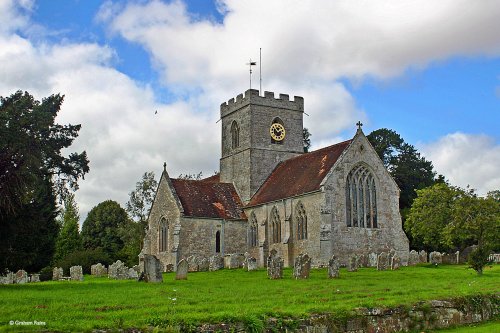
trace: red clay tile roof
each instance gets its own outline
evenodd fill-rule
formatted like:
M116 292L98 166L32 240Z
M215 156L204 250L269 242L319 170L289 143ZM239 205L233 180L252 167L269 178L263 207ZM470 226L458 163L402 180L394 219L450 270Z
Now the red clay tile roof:
M229 183L219 183L201 180L171 179L172 184L183 207L184 211L184 215L195 217L221 218L226 219L247 219L241 208L242 204L240 199L233 185Z
M274 170L250 201L247 206L252 206L293 196L317 190L325 176L352 140L348 140L337 144L304 154L282 162L276 166Z
M220 181L220 174L215 174L215 175L202 179L202 181L209 182L214 182L219 183Z

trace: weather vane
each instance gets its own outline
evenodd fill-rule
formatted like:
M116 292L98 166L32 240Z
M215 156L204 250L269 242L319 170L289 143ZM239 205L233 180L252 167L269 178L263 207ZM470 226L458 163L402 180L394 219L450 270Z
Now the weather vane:
M252 66L256 66L257 64L257 62L251 60L251 59L250 57L249 63L245 64L248 65L249 65L249 69L250 83L250 90L252 86Z

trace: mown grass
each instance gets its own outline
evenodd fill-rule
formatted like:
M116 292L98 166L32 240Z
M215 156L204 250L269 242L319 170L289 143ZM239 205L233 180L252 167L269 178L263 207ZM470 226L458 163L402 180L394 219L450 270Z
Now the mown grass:
M309 280L294 280L290 269L286 269L282 280L268 280L265 270L246 272L242 270L224 270L213 272L189 273L188 280L174 281L174 273L164 274L164 282L159 284L139 283L133 280L121 281L85 276L85 282L45 282L33 284L0 286L0 331L37 330L86 331L98 328L125 328L130 327L143 328L149 325L174 325L178 323L193 324L201 322L246 321L267 316L300 318L312 313L344 313L356 307L368 307L410 305L422 300L441 299L483 293L500 292L500 266L488 267L482 277L464 266L428 266L404 267L397 271L377 271L372 268L364 268L355 273L341 269L341 279L328 279L326 269L313 269ZM10 320L46 322L46 326L9 326Z
M492 321L494 322L479 323L471 325L465 325L465 326L446 329L440 330L429 330L422 333L500 333L500 321Z

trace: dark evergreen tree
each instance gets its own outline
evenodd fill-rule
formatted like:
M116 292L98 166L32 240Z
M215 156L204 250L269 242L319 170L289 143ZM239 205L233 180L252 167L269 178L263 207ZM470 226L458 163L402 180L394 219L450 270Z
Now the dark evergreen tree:
M307 128L303 128L303 145L304 151L305 153L309 152L309 150L311 146L311 141L310 137L312 136L308 129Z
M61 229L57 238L54 257L54 263L64 258L71 253L81 250L82 248L81 240L79 232L79 217L78 208L76 203L74 194L70 193L64 200L64 207L61 213L61 217L60 221Z

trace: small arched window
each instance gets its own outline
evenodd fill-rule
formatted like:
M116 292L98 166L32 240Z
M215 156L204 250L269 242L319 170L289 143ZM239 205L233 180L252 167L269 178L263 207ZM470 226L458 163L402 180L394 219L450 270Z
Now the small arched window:
M231 131L232 145L232 149L238 148L240 145L239 134L240 130L238 125L236 121L233 121L231 125Z
M257 221L255 214L255 213L252 212L250 219L249 232L249 245L252 247L256 247L257 245L257 237L258 239L257 232L258 232Z
M164 252L168 250L168 243L169 225L166 219L165 218L161 218L159 226L159 252Z
M297 239L300 240L307 239L307 217L304 206L300 201L296 206L295 213L295 217L297 229Z
M221 251L221 242L220 231L217 231L216 234L216 253L220 253Z
M377 228L377 208L376 191L375 178L368 168L363 165L357 165L348 173L346 184L346 223L348 227Z
M271 212L271 225L272 243L277 243L281 242L281 221L276 207L273 207L272 211Z
M284 128L284 124L283 122L279 117L275 117L272 122L272 124L279 124L283 126ZM285 140L285 139L278 141L271 137L271 143L274 144L283 144Z

